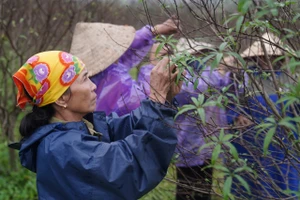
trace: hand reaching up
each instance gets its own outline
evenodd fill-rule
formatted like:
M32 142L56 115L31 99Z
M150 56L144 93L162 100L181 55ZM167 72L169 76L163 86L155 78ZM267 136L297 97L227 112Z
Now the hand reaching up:
M151 73L150 82L150 86L151 86L149 98L156 102L165 103L167 96L169 101L176 95L180 92L181 87L182 83L175 85L176 76L178 75L179 71L177 70L175 65L169 66L169 58L165 57L152 69Z
M158 24L153 27L151 31L155 34L158 35L156 34L166 35L170 35L178 32L181 28L180 21L177 17L173 16L172 17L168 19L164 22L162 24Z

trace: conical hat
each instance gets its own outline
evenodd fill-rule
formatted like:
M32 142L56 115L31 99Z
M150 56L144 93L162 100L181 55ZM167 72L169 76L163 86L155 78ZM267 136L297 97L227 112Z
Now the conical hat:
M199 52L202 50L207 49L214 47L213 45L203 42L199 42L192 39L182 38L180 38L176 46L178 52L187 52L191 54Z
M120 58L120 57L130 46L134 39L135 33L135 29L130 26L126 26L116 25L104 23L77 23L74 32L71 46L70 53L77 56L85 63L87 68L89 72L89 76L92 76L104 70Z
M283 52L275 45L279 45L282 46L282 43L279 38L271 33L266 33L262 35L263 40L261 41L263 41L268 55L273 56L283 55ZM263 56L264 54L260 41L255 41L251 46L244 51L241 55L243 58L250 57L259 56Z

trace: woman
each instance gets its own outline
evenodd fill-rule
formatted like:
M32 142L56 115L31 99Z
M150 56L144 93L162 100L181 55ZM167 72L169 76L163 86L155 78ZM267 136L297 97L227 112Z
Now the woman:
M20 127L20 132L23 137L20 153L21 164L28 169L36 173L38 193L39 199L131 199L137 199L155 187L165 175L176 145L177 139L172 127L175 111L164 103L174 97L169 94L177 94L180 90L181 85L173 85L177 72L169 74L176 67L170 66L169 70L165 70L169 60L165 58L152 70L151 82L154 86L148 100L144 100L139 108L120 118L108 117L102 112L93 112L96 106L96 87L88 77L88 72L84 65L77 57L65 52L57 51L48 51L34 55L13 75L13 79L18 89L17 101L20 108L24 108L27 103L31 103L34 109L23 118Z
M108 115L114 111L120 116L128 113L139 106L141 100L146 98L145 94L134 79L130 76L130 70L142 62L149 51L155 40L154 39L156 35L169 35L178 32L180 25L179 20L174 17L171 17L160 24L155 25L154 27L147 25L136 31L133 27L126 25L119 25L103 23L78 23L74 31L70 53L79 56L89 67L89 77L96 85L97 100L96 107L96 111L103 111Z
M217 134L216 128L224 126L227 124L225 110L217 106L208 106L210 107L205 107L206 125L199 124L199 119L190 115L180 115L176 120L176 124L178 124L178 143L176 151L177 157L175 165L178 183L176 186L176 200L197 199L205 200L206 199L211 199L210 190L211 192L213 177L212 167L209 167L212 154L212 148L206 148L199 152L199 148L207 143L206 142L211 136ZM194 69L195 76L189 73L186 76L188 83L183 84L182 89L178 95L175 98L180 107L193 103L191 99L193 97L197 98L199 94L206 93L204 94L211 95L208 91L219 90L231 83L229 73L223 73L219 70L213 70L208 66L202 66L199 61L196 60L192 62L186 61L188 65ZM138 76L138 82L144 89L147 94L149 94L151 90L150 74L151 70L157 63L159 59L158 58L169 53L170 49L163 48L155 55L159 42L153 45L150 56L151 63L142 67ZM189 53L196 57L208 52L213 46L210 44L198 42L192 39L180 38L176 47L176 51L182 53ZM198 82L196 90L193 81L197 76ZM193 188L197 189L201 188L201 191L197 191Z
M279 126L274 130L274 134L268 149L268 153L264 155L265 138L271 134L267 131L259 132L255 125L265 122L265 124L270 123L265 119L274 118L277 124L280 120L275 116L271 106L277 107L277 111L283 118L286 116L293 118L294 116L290 109L283 111L277 101L279 100L278 91L274 85L274 79L275 78L282 96L288 91L285 87L285 83L293 83L291 77L287 75L283 69L283 63L278 58L285 54L276 45L280 46L282 43L279 38L271 33L262 34L263 44L266 47L264 52L260 41L256 41L240 55L247 61L249 68L249 83L245 83L248 96L245 100L245 103L238 108L228 111L228 121L235 124L238 127L246 127L241 132L239 137L235 139L233 143L238 150L240 159L247 160L247 165L258 175L256 176L246 173L240 175L247 181L252 194L248 194L246 190L242 188L238 181L233 184L232 189L233 193L243 199L279 199L291 197L299 191L299 157L293 140L288 139L293 137L298 138L297 134L288 132ZM247 113L250 118L243 115L237 115L243 111ZM268 57L270 63L272 63L272 67L269 66L267 58ZM270 101L268 102L262 94L268 97ZM274 77L270 76L274 71Z

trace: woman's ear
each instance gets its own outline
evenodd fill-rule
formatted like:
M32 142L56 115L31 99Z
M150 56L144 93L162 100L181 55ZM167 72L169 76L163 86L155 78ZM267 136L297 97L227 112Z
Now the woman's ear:
M66 108L67 106L67 100L69 99L66 94L64 94L55 101L55 104L61 107Z
M71 96L71 89L69 88L60 96L62 97L60 97L55 101L55 105L65 108L68 106L67 104Z

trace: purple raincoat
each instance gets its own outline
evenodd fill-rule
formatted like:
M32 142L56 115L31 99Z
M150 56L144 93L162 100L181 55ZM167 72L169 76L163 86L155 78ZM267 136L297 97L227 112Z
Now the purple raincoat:
M145 99L150 94L150 73L153 67L152 63L141 68L137 81L133 80L128 71L140 62L148 52L154 43L153 36L148 25L137 31L133 42L130 47L122 56L117 64L113 64L102 72L90 78L97 86L97 105L96 110L101 110L108 114L115 112L119 115L125 114L138 107L139 107L141 100ZM204 136L212 132L212 126L199 127L193 118L182 115L177 120L180 129L178 133L178 147L179 158L177 164L179 166L189 166L202 165L205 160L211 158L211 149L203 149L200 154L196 155L200 147L205 143ZM194 90L192 82L183 86L181 93L175 96L180 106L189 103L192 96L197 97L199 93L207 90L208 86L219 89L229 84L230 80L229 73L223 76L217 71L210 72L209 66L202 74L202 79L199 80L198 90ZM216 124L216 126L227 125L225 110L212 106L205 109L208 124Z
M103 71L90 78L96 84L97 88L96 92L97 94L97 102L96 111L104 111L107 115L115 111L119 115L123 115L133 110L139 106L141 101L146 98L144 91L139 86L135 80L133 80L129 73L130 69L140 63L147 54L152 46L154 42L153 38L154 38L149 26L146 26L136 32L135 37L133 42L129 48L119 59L117 65L116 62Z
M179 116L176 121L179 127L178 138L178 147L177 149L178 157L176 165L180 167L203 165L204 161L211 158L212 149L208 148L204 149L199 153L198 152L199 148L206 143L204 138L210 139L210 135L216 135L220 131L214 132L217 127L227 126L227 118L225 110L216 106L205 107L206 120L207 124L205 126L197 124L197 119L186 115ZM201 74L198 86L196 90L194 89L194 85L190 82L183 84L181 92L175 97L179 105L192 104L191 97L198 97L198 93L206 92L209 87L219 90L231 83L230 77L230 73L226 73L223 77L218 71L214 70L210 73L210 67L207 67ZM141 68L138 78L138 82L141 88L143 88L148 95L150 92L150 87L149 83L151 70L154 66L150 64ZM189 80L192 75L187 74L186 76Z

